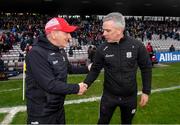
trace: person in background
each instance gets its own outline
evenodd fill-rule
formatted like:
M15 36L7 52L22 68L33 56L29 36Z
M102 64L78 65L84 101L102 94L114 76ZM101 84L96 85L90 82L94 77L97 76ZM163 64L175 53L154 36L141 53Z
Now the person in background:
M175 48L172 44L169 49L170 52L174 52L175 50Z
M48 21L45 27L45 31L46 35L38 38L34 40L32 47L28 52L26 58L26 87L27 109L27 117L28 115L27 122L29 124L65 124L65 119L64 104L65 96L68 94L75 94L82 95L87 89L87 85L82 83L76 84L67 84L67 73L71 70L73 71L69 65L68 59L64 49L67 45L69 40L71 37L70 33L76 30L76 26L72 26L68 24L64 18L55 17Z
M152 58L153 54L153 48L150 42L149 41L146 47L146 49L150 57L150 60Z
M94 46L89 46L88 51L88 58L90 61L91 64L93 62L96 51L96 47Z
M8 78L5 72L6 68L4 64L4 61L2 60L2 56L0 52L0 80L7 80Z
M91 59L90 57L91 63L93 63L95 56L96 51L96 47L94 45L90 54Z
M87 52L88 54L88 59L91 60L91 56L92 48L91 44L88 48Z
M4 62L1 58L2 58L1 52L0 54L0 72L4 72L5 69Z
M109 124L114 111L115 111L116 107L120 107L121 111L121 124L131 124L136 111L137 105L137 82L136 77L138 66L141 70L142 82L142 92L140 102L140 106L145 106L148 102L151 89L152 68L150 59L145 47L141 42L131 37L124 35L125 25L125 20L123 14L116 12L114 12L109 14L103 18L103 35L107 41L99 46L96 52L94 60L89 72L84 81L84 82L89 88L98 76L102 68L104 68L104 83L103 92L100 104L100 113L99 117L98 124Z
M73 57L73 47L71 45L68 52L69 56L69 57Z

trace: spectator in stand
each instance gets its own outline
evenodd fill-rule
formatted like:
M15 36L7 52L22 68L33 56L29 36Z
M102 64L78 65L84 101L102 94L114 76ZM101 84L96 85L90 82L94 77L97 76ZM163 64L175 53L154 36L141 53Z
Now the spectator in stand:
M91 64L93 62L96 51L96 47L95 46L91 47L93 46L89 46L88 51L88 58L90 61Z
M170 52L174 52L175 50L175 48L172 44L169 49Z
M94 61L96 51L96 47L94 46L92 49L91 53L90 54L90 60L92 64Z
M4 62L1 58L1 52L0 54L0 80L7 80L8 78L4 71L6 70L5 67Z
M72 57L73 55L73 46L70 46L69 51L68 50L69 57Z
M150 42L149 41L146 47L147 52L149 53L150 59L151 59L154 53L152 52L154 52L153 49L153 48Z
M90 58L91 54L92 48L91 44L88 48L87 53L88 51L88 59L91 60L91 56Z
M3 45L4 47L3 43L2 34L0 32L0 54L3 50Z
M0 72L4 72L5 67L4 66L4 62L1 58L1 52L0 54Z

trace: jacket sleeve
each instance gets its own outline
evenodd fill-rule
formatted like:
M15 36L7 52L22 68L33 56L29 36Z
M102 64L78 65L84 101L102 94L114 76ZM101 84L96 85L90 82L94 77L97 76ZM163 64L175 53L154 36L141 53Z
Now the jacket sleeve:
M150 94L151 93L151 89L152 73L152 64L150 60L150 58L148 54L144 45L140 43L140 45L138 51L138 64L140 68L141 72L142 82L143 89L142 87L142 92L146 94Z
M32 76L36 82L41 88L50 93L57 94L75 94L79 92L79 85L77 84L67 84L67 83L60 80L56 78L53 74L53 72L49 63L47 60L47 57L46 57L39 52L35 51L30 51L27 56L26 60L27 66L27 70L29 69L30 73L31 71ZM28 73L27 74L28 76Z
M104 60L102 52L100 48L96 50L94 61L89 72L84 81L84 84L85 82L88 86L88 87L95 81L104 65Z
M76 66L69 63L71 62L68 62L68 73L71 74L86 74L90 71L88 71L88 67L86 66L78 66L80 65Z

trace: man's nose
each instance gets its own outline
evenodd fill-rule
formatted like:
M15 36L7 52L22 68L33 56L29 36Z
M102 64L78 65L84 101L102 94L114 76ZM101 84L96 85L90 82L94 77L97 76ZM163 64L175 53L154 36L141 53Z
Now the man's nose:
M68 33L68 38L71 39L72 39L71 35L72 34Z
M105 30L103 33L103 36L107 35L106 34Z

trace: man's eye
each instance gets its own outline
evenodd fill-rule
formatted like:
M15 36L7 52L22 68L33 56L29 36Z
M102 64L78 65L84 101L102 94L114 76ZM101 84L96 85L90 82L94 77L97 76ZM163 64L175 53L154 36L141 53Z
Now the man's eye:
M106 30L106 32L110 32L112 30Z

